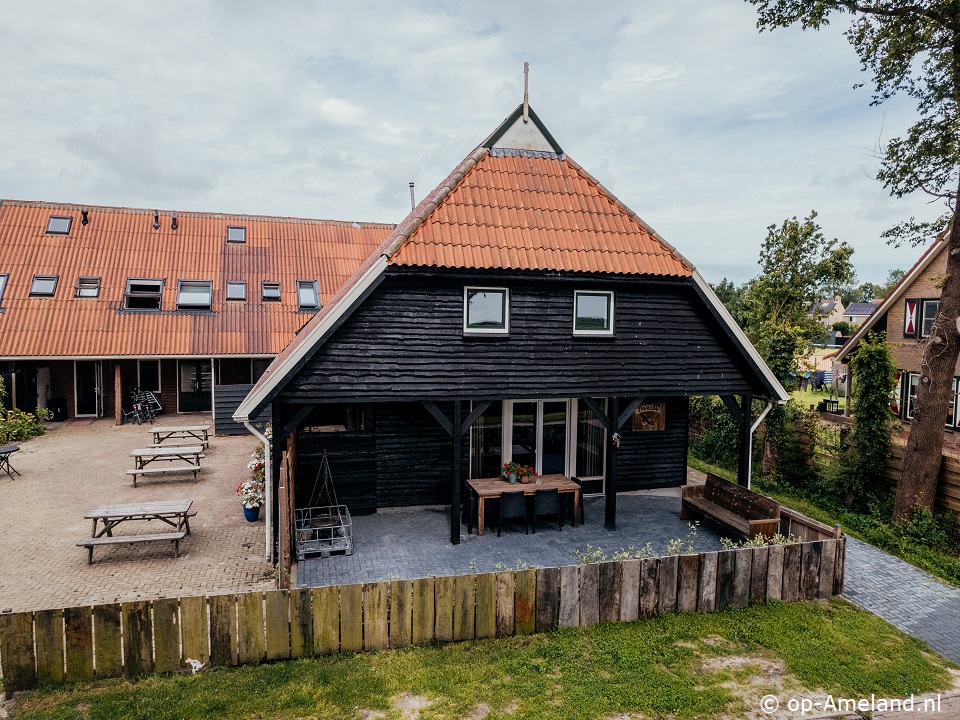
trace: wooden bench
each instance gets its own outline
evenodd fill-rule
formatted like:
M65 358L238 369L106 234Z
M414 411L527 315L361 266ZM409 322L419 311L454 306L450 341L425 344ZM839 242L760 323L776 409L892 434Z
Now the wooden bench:
M183 466L161 467L152 467L126 471L126 474L133 476L133 486L137 487L137 476L142 475L159 474L179 472L192 472L194 475L194 482L197 482L198 474L203 468L192 465L185 465Z
M77 546L86 547L88 551L88 564L92 564L94 547L98 546L128 543L128 544L166 540L175 543L175 557L179 557L179 542L188 534L184 531L168 532L152 534L92 537L76 542Z
M781 505L775 501L709 473L705 485L700 486L686 486L682 487L681 519L693 519L707 517L748 539L752 539L760 534L769 537L777 533L779 529Z

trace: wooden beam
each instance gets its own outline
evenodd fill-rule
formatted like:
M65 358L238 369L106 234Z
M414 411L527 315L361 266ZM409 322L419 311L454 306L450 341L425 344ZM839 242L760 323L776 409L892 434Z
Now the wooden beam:
M633 400L619 416L617 423L617 430L619 430L630 417L633 413L642 403L646 396L639 396Z
M751 431L752 417L752 395L746 394L741 396L740 419L738 450L738 484L746 488L750 488L750 460L752 449L752 435Z
M122 397L121 369L119 360L114 360L114 373L115 415L116 425L121 425L123 421ZM46 403L46 398L43 399Z
M287 439L292 433L296 431L297 426L306 418L313 409L314 405L305 405L297 408L297 409L282 426L279 433L274 433L271 443L274 447L282 448L286 443Z
M617 443L614 439L615 431L609 431L607 445L608 449L607 468L607 476L605 486L605 526L607 530L616 530L617 473ZM612 397L607 400L610 411L610 417L618 417L618 398Z
M436 405L431 401L420 401L424 407L437 421L446 432L451 435L453 434L453 426L450 421Z
M461 506L461 457L462 443L461 436L462 432L461 427L461 400L454 400L453 421L450 432L453 443L453 460L451 508L450 517L451 543L457 546L460 542Z
M466 433L473 425L480 416L492 405L492 401L483 401L485 402L480 402L468 416L462 424L461 433Z
M609 418L600 405L591 397L583 397L579 400L584 403L597 417L609 432L615 432L611 427L611 423Z
M737 404L735 397L731 395L720 395L721 399L730 411L738 423L742 423L743 416L740 408Z

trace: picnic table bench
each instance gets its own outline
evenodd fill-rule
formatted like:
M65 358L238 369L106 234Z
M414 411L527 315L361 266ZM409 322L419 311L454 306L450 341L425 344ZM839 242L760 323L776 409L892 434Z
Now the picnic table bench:
M210 423L204 425L153 427L149 428L149 432L153 435L153 446L162 446L165 441L172 440L187 440L190 445L201 445L205 450L209 444L209 434L211 427Z
M175 557L179 557L179 542L190 533L189 518L198 514L191 510L192 501L186 500L111 505L95 508L84 515L84 519L92 519L92 530L91 537L77 542L77 546L85 547L88 551L88 564L92 564L94 547L116 544L130 544L146 542L165 541L173 542L175 547ZM174 532L164 532L147 534L113 535L114 528L124 522L138 520L157 520L174 528Z
M126 474L133 476L133 487L137 486L137 477L141 475L160 474L178 472L192 472L196 483L198 474L201 470L200 459L204 457L202 445L185 446L154 447L131 450L130 456L135 458L135 469L128 470ZM185 464L158 467L148 467L146 466L159 461L171 462L180 461Z
M781 505L775 501L717 476L708 473L705 485L686 486L682 487L681 519L686 519L707 517L748 539L752 539L760 534L769 537L777 533L779 529Z
M13 474L20 475L20 474L16 469L11 466L9 457L20 449L18 445L8 445L0 447L0 471L4 472L13 480Z

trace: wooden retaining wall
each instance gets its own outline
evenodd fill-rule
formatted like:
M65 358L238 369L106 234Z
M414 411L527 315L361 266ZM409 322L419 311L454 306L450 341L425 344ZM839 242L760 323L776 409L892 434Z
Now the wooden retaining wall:
M585 565L340 586L153 600L0 615L0 662L6 694L43 685L183 670L192 660L220 667L304 657L543 632L558 627L588 626L604 622L630 621L660 613L717 611L769 600L826 600L843 590L845 537L805 543Z

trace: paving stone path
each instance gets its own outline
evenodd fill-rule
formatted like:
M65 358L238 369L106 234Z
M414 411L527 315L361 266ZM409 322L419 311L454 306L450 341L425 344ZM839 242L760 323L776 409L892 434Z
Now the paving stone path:
M960 663L960 589L941 583L929 574L900 559L859 540L848 538L844 595L850 600L892 624L908 634L926 642L938 653L955 662Z

